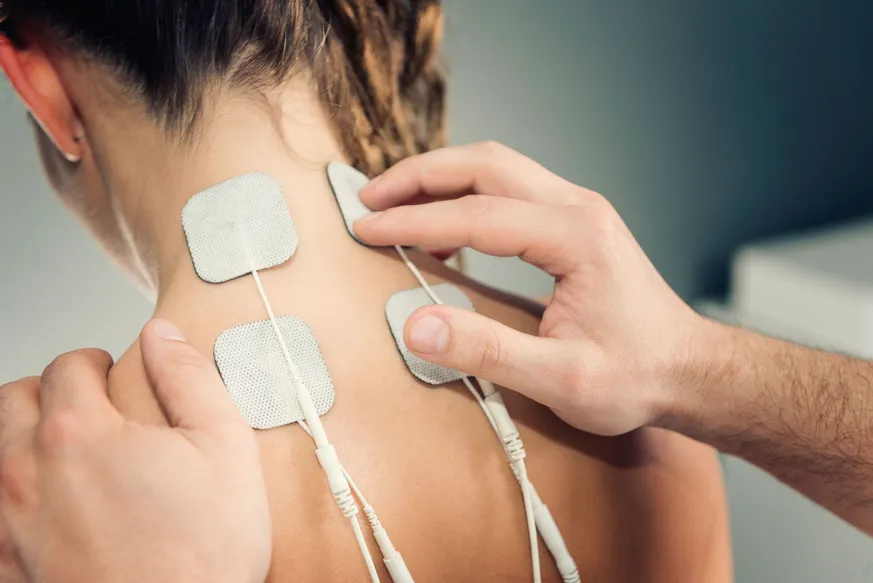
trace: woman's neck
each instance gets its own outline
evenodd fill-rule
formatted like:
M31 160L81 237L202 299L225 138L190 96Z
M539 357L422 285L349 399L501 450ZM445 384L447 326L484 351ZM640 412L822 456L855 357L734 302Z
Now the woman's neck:
M181 216L184 205L195 194L228 179L251 172L263 172L277 180L281 186L302 242L308 246L323 246L347 237L326 179L325 168L328 161L344 159L321 105L304 89L287 89L268 103L248 97L226 98L202 117L200 131L181 144L151 122L103 124L116 136L102 136L100 143L126 144L124 148L95 149L95 155L109 189L114 211L144 280L149 283L158 306L181 295L191 299L216 291L216 287L197 280L182 229Z

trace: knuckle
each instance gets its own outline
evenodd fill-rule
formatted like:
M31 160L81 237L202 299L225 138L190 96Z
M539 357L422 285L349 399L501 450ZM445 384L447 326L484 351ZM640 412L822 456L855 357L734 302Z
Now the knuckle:
M584 207L580 207L573 210L577 218L585 221L588 233L594 236L599 245L608 245L614 238L619 229L620 219L617 212L609 201L601 195L595 195Z
M40 384L40 377L31 376L20 379L16 381L7 383L0 385L0 401L9 393L19 390L33 390L38 388Z
M3 425L9 422L9 416L12 408L12 404L23 396L33 399L34 403L38 402L38 395L41 383L39 377L27 377L18 381L6 384L0 387L0 429L2 429Z
M490 373L496 370L500 370L506 367L506 361L505 353L500 336L495 330L487 328L478 333L474 341L475 345L474 352L479 370L486 374Z
M472 148L477 154L477 155L486 160L501 157L512 151L510 148L499 142L494 140L485 140L473 144Z
M435 160L431 160L429 157L425 157L417 161L417 165L411 168L418 174L418 183L425 185L430 184L438 177L440 165Z
M481 237L480 228L482 224L491 219L492 215L495 210L493 197L478 195L468 195L459 200L460 208L464 218L461 228L463 229L464 235L463 239L459 242L461 247L475 246L477 239Z
M40 446L44 449L50 451L63 450L83 443L88 429L75 414L67 411L57 411L44 417L37 430L37 439Z
M608 201L603 195L597 192L575 184L569 183L571 185L570 194L574 201L581 204L592 205L598 205Z
M590 209L598 207L602 205L610 205L608 199L602 194L596 191L592 190L571 182L567 181L566 184L568 191L577 202Z
M75 351L60 355L53 360L44 370L42 376L42 382L47 382L65 376L73 371L90 364L90 360L84 351Z
M602 224L613 226L615 223L618 216L614 207L605 196L594 193L591 199L591 205L593 209L594 215Z
M466 214L474 223L487 218L494 211L494 202L492 197L480 195L468 195L459 200Z
M21 500L34 490L35 477L32 472L33 462L31 454L22 448L6 448L0 457L0 488L7 497L12 500Z
M615 209L606 197L595 192L591 192L585 196L586 207L586 211L589 215L601 220L609 219L615 213Z

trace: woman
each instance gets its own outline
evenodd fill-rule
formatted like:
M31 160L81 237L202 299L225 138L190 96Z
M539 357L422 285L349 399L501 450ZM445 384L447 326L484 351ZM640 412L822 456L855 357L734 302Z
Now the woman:
M194 194L227 179L254 171L271 174L282 186L302 242L293 260L262 275L277 313L300 316L314 331L336 387L336 400L324 423L350 472L365 491L418 581L528 580L531 575L525 521L518 488L479 409L459 386L429 389L414 380L398 355L382 314L387 298L418 284L392 253L364 248L347 236L323 172L330 160L344 160L373 176L405 157L444 144L444 88L436 53L442 17L437 1L171 0L91 0L86 5L60 0L5 0L0 64L39 125L40 149L51 180L60 196L126 271L156 298L155 315L173 321L203 354L211 354L216 337L226 328L266 317L249 278L215 286L201 282L194 271L179 221L184 203ZM576 432L543 408L512 394L506 398L526 442L529 472L556 519L586 581L725 581L731 579L727 523L718 462L713 451L684 438L653 429L609 439ZM294 425L258 433L275 530L271 580L364 580L367 575L351 534L328 493L309 438ZM462 286L482 314L535 334L541 309L476 284L421 253L412 256L431 282L452 281ZM165 425L135 344L111 370L110 394L117 407L130 418ZM544 581L558 581L557 571L542 549Z

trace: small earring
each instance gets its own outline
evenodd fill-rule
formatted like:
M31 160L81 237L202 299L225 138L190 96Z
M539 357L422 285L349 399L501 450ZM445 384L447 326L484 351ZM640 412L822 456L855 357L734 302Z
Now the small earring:
M75 164L81 162L82 158L81 156L69 154L70 153L63 152L64 158L69 162ZM73 137L74 142L78 144L82 143L85 139L85 133Z
M82 158L81 156L71 154L66 152L62 152L65 159L69 162L75 164L81 162ZM85 140L85 134L79 134L81 135L74 136L73 139L75 143L79 144Z

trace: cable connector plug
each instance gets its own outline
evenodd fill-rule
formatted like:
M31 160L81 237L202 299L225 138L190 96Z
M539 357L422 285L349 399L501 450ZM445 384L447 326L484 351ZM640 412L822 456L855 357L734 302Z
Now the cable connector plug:
M355 516L359 513L359 509L352 495L350 486L342 467L339 461L337 453L333 445L329 445L316 448L316 454L327 478L331 492L338 506L344 517L351 518Z
M549 510L536 491L532 488L532 499L534 510L534 515L537 528L543 540L556 562L557 567L564 583L580 583L581 579L577 566L570 553L556 523Z
M403 559L399 552L397 552L386 531L380 522L372 506L365 504L363 511L369 522L375 539L383 556L383 561L388 572L391 578L394 583L414 583L412 576Z
M526 454L519 430L508 411L502 396L499 392L492 392L484 398L485 404L493 418L507 454L510 463L513 464L525 458Z

